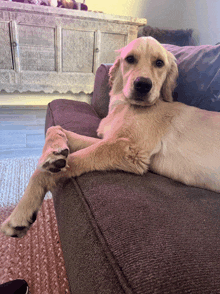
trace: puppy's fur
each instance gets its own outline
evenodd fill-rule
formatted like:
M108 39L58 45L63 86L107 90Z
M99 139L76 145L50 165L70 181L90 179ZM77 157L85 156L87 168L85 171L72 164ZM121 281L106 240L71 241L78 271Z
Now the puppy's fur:
M156 40L150 37L143 37L133 41L119 51L119 55L110 71L110 80L111 86L109 112L107 117L102 120L97 131L101 139L91 138L67 131L58 126L49 128L47 132L45 145L39 163L38 168L33 174L23 197L11 215L3 224L1 228L4 233L9 236L20 237L24 236L35 219L46 192L52 188L61 177L74 177L93 170L114 170L118 169L142 175L150 169L155 172L186 184L220 192L220 114L199 109L176 102L172 102L172 93L178 73L176 62L174 56L163 48Z

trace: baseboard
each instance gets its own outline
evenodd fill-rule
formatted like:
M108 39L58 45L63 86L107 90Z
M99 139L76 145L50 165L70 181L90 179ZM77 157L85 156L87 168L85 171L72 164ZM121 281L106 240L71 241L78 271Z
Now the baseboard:
M47 109L47 105L0 105L0 109L27 109L31 110L32 109L37 110L35 109L40 109L42 110Z
M82 92L80 93L74 94L68 93L70 94L63 94L55 93L51 94L37 93L2 93L0 90L0 107L5 106L3 107L14 106L21 106L22 110L24 106L31 107L35 107L41 106L45 107L52 101L58 99L66 99L78 101L87 102L89 105L91 102L92 95L86 94Z

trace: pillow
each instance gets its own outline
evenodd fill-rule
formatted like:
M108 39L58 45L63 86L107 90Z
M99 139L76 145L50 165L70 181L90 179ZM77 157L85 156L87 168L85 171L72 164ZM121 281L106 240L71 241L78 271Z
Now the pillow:
M179 47L179 46L165 44L164 47L176 56L179 72L179 77L177 81L178 86L176 88L174 92L174 100L193 106L200 107L198 108L214 111L220 111L220 45L216 46L208 45Z
M145 26L140 28L138 33L138 37L145 36L151 36L158 40L160 43L171 44L181 46L191 45L195 45L195 43L192 37L193 30L192 29L188 29L184 30L183 29L175 30L164 29L153 27L152 27L148 25Z

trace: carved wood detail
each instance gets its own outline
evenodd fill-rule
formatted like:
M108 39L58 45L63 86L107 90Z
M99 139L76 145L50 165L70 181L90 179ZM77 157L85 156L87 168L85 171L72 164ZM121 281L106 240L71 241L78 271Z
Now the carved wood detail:
M25 4L12 2L0 1L0 90L4 90L8 92L13 92L17 90L21 92L32 91L43 91L46 93L51 93L57 91L60 93L72 92L73 93L91 93L93 89L95 74L98 67L101 63L113 63L115 58L115 51L137 37L138 27L146 24L146 19L137 19L129 17L115 16L97 13Z

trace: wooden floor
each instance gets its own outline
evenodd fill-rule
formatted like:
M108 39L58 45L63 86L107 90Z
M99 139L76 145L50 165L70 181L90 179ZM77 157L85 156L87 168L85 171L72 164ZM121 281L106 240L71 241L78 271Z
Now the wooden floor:
M0 159L20 157L25 157L36 156L40 157L44 143L44 131L46 112L46 108L28 108L0 107Z

